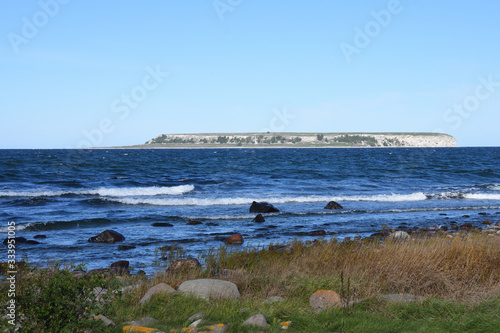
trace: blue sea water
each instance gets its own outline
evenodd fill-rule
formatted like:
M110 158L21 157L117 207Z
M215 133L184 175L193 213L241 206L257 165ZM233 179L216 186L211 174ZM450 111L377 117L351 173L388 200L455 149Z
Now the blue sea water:
M192 149L180 150L162 149L126 150L122 149L76 150L0 150L0 229L6 238L8 222L15 221L16 235L31 239L36 235L47 235L38 245L18 244L17 258L26 257L29 262L44 265L57 261L87 264L88 268L107 267L116 260L129 260L133 267L150 273L163 264L154 251L165 245L183 246L187 255L196 257L201 251L221 246L225 237L238 233L243 233L244 245L259 246L295 239L312 240L319 237L307 235L312 231L325 230L327 239L369 235L385 227L425 227L469 223L481 228L485 218L495 223L500 221L500 147L474 148L405 148L303 149ZM256 214L248 213L252 201L267 201L279 209L278 213L264 214L266 223L251 223ZM113 244L88 243L88 239L107 229L117 230L127 238L122 242ZM343 210L325 210L324 206L332 200L342 204ZM117 250L119 245L135 245L135 249L124 251ZM153 227L154 222L168 222L174 227ZM190 220L202 221L201 225L185 225Z

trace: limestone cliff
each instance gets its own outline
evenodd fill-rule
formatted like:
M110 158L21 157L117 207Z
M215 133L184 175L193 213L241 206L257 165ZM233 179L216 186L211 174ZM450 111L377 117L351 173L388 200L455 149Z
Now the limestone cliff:
M211 133L209 134L163 134L147 142L144 146L154 148L176 148L174 147L184 148L243 147L457 147L455 138L447 134L435 133Z

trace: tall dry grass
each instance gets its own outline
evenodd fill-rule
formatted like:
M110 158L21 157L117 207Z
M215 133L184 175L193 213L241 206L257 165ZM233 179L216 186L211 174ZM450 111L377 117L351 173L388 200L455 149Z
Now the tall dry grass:
M246 248L233 251L225 247L205 253L204 259L206 269L197 271L158 275L153 282L165 282L175 287L187 279L216 277L225 279L236 283L243 297L264 299L270 296L277 295L287 297L303 297L316 288L341 289L340 277L342 273L350 282L356 297L367 297L382 293L410 293L415 295L440 297L445 299L464 300L472 300L500 293L500 237L481 234L465 234L449 238L445 237L419 238L402 241L387 240L383 242L366 241L354 242L319 241L309 246L297 240L288 245L294 251L284 251Z

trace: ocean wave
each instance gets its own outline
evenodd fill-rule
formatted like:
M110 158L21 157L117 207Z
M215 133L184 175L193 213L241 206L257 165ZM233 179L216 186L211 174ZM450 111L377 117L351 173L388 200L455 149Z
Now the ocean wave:
M490 193L471 193L467 194L464 194L464 198L466 199L479 200L500 200L500 194Z
M65 191L0 191L0 197L53 197L67 195L93 195L105 197L118 197L141 196L173 195L180 195L185 194L194 190L194 185L178 185L180 186L161 187L157 186L145 187L112 188L101 187L101 188L87 190Z
M337 201L377 201L386 202L415 201L426 200L427 196L423 193L419 192L410 194L394 194L366 196L308 196L286 197L249 198L247 197L223 198L177 198L173 199L167 198L139 198L105 199L113 202L117 202L128 205L144 205L167 206L215 206L238 205L248 205L255 201L265 201L273 204L296 203L307 203Z

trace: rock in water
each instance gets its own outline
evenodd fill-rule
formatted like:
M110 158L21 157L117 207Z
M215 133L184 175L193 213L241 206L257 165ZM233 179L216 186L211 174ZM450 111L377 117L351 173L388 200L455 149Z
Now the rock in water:
M125 238L123 235L115 231L111 230L105 230L105 231L98 235L90 238L89 237L88 242L101 243L114 243L119 241L123 241Z
M330 201L324 208L325 209L343 209L343 206L342 206L334 201Z
M263 214L259 214L251 221L253 222L260 223L265 222L265 220L263 216L261 215Z
M200 298L207 299L224 299L235 300L239 298L240 294L237 287L234 283L227 281L223 280L209 279L198 279L196 280L189 280L184 282L179 286L178 291L188 293Z
M311 306L313 310L318 311L325 310L329 308L341 306L341 298L339 294L334 291L330 290L319 290L312 294L309 300Z
M251 206L249 210L250 213L264 213L279 212L279 210L273 206L273 205L266 202L261 202L259 203L255 201L253 201Z
M231 236L225 239L225 244L230 245L238 245L243 244L243 238L241 234L237 234L232 236Z

